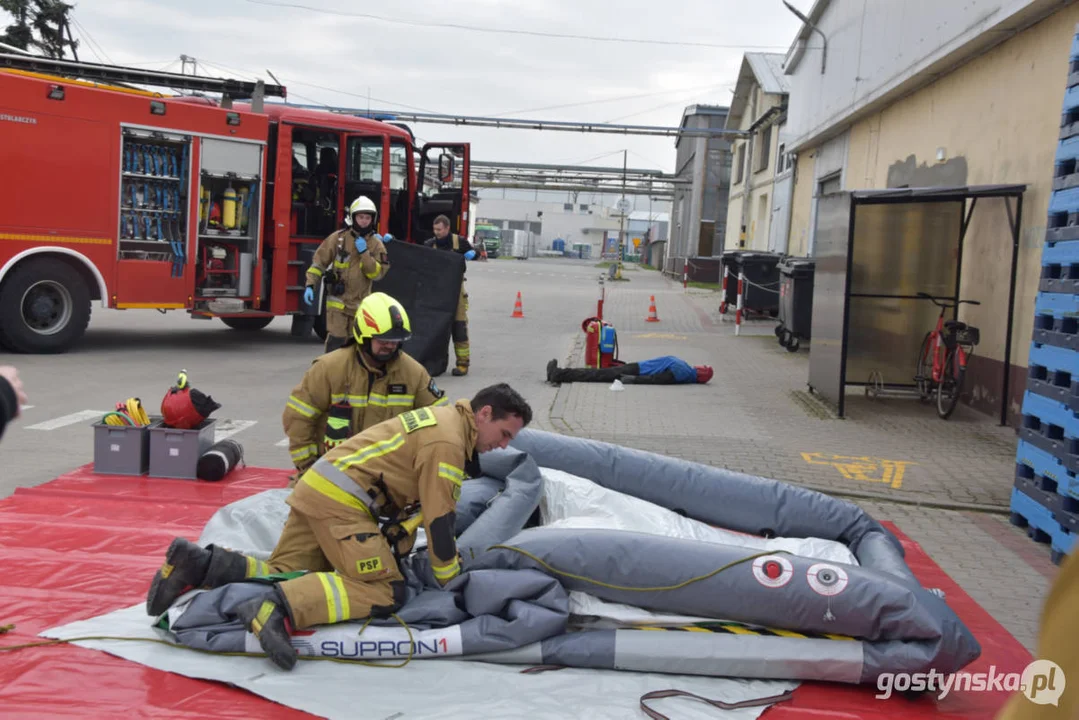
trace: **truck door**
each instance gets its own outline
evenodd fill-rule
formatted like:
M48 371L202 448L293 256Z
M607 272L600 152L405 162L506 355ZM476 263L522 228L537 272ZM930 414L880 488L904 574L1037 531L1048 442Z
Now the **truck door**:
M469 206L470 144L425 144L420 154L416 208L413 226L413 240L420 243L433 236L433 220L440 215L446 215L451 221L451 232L460 235L467 235L469 223Z
M365 135L349 134L346 139L345 195L344 200L345 211L359 196L366 196L379 208L377 223L379 233L393 232L389 229L396 220L391 203L391 176L388 158L390 153L389 137L380 135Z

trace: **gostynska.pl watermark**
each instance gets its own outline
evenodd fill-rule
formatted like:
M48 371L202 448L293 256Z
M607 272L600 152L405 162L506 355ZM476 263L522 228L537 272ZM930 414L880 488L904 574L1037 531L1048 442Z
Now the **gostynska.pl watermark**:
M1062 669L1054 661L1038 659L1032 662L1020 673L998 673L995 665L991 665L988 672L974 673L961 672L945 674L932 670L927 673L882 673L877 679L878 699L887 699L895 692L935 692L940 700L952 692L1019 692L1031 702L1040 705L1057 705L1065 687L1065 677Z

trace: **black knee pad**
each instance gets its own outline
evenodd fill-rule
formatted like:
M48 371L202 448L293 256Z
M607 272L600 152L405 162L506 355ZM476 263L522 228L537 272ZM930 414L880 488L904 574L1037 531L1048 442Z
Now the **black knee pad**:
M452 328L452 334L454 342L463 342L468 341L468 325L466 321L454 321Z

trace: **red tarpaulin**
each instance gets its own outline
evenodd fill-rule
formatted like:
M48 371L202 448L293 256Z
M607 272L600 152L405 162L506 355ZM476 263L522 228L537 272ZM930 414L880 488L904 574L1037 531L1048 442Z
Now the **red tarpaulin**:
M0 647L42 640L35 635L49 628L90 618L140 603L171 539L178 534L195 540L218 507L265 490L286 487L288 470L242 467L220 483L95 475L89 465L36 488L20 488L0 505L0 625L16 625L15 630L0 636ZM112 718L128 715L157 718L313 718L236 688L157 670L98 651L65 645L21 650L0 654L0 705L4 719L45 717ZM876 689L807 682L795 691L793 700L766 710L763 720L809 720L813 718L846 718L852 720L889 720L901 718L989 718L1006 701L1006 693L953 691L941 702L925 698L913 701L897 695L886 701L874 699ZM944 589L947 601L980 641L984 654L964 672L1021 672L1032 656L933 562L917 545L891 525L906 549L908 563L924 586Z

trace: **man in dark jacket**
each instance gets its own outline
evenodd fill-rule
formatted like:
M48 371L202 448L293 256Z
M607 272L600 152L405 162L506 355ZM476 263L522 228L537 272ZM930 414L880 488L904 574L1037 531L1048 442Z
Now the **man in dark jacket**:
M455 376L462 376L467 374L470 364L470 345L468 337L468 296L464 284L465 278L463 278L451 332L456 359L456 365L451 374ZM439 215L433 222L434 236L423 243L428 247L463 254L466 260L473 260L478 254L467 238L459 236L450 232L450 219L444 215Z
M27 398L24 393L22 384L14 367L8 366L0 366L0 437L2 437L6 424L20 414L21 405L27 402Z

